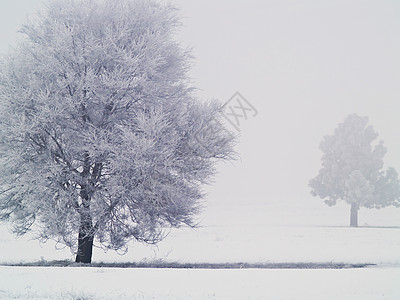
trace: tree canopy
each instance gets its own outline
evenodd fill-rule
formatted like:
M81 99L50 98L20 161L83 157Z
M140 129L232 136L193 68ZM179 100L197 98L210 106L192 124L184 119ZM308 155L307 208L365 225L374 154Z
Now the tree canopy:
M191 54L175 41L174 34L180 24L175 8L157 1L141 0L91 1L83 0L55 0L48 3L45 11L22 27L23 41L0 61L0 219L12 221L16 234L23 234L33 227L41 240L55 239L77 252L77 244L90 244L94 239L105 249L126 250L127 242L133 239L154 244L162 239L164 228L195 225L194 217L198 212L203 195L202 185L208 183L214 172L216 159L232 159L234 138L218 121L210 128L209 123L220 118L220 103L197 101L187 74L191 63Z

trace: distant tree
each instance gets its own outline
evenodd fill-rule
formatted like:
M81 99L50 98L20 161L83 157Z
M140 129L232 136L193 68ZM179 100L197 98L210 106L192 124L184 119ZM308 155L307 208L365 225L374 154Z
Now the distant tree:
M350 227L358 227L358 211L360 207L375 208L380 208L391 205L399 205L400 191L400 185L397 173L393 167L383 171L383 157L387 153L382 141L377 142L378 135L374 130L372 126L368 124L368 118L355 115L350 115L335 130L333 135L325 136L320 145L320 149L324 153L322 157L322 167L318 175L310 181L311 192L313 196L318 196L323 199L330 206L335 205L338 200L343 200L351 205Z
M174 7L151 0L53 0L48 5L46 11L21 28L25 39L2 60L0 70L0 219L13 222L15 233L21 235L34 228L41 240L53 239L70 247L76 254L76 262L91 263L93 241L105 249L125 250L130 239L153 244L161 241L167 227L196 226L195 217L201 205L202 185L208 183L214 172L215 161L232 159L234 139L218 121L221 107L218 103L200 103L193 94L187 74L191 61L190 53L182 48L174 39L174 33L180 24Z

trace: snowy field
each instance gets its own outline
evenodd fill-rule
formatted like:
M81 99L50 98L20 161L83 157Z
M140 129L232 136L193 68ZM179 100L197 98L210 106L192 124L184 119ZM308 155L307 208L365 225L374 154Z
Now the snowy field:
M110 269L88 268L50 268L0 267L0 299L7 299L175 299L193 299L197 300L212 299L316 299L356 299L365 300L388 299L399 299L400 293L399 288L400 268L384 268L337 270L187 270L165 269Z
M360 210L360 228L348 228L349 209L345 204L330 208L313 199L308 203L288 204L283 201L257 206L233 205L229 208L210 206L203 214L202 227L195 230L185 229L171 231L168 237L156 247L133 244L127 254L122 256L112 252L105 253L99 248L94 253L94 261L117 262L162 260L169 262L220 263L238 262L259 263L306 262L323 263L371 263L377 266L359 269L325 270L287 270L271 269L210 270L158 269L125 269L58 267L0 267L0 299L308 299L400 299L400 211L391 207L383 210ZM55 251L52 243L41 245L27 237L17 239L7 233L4 226L0 229L1 263L28 262L42 259L74 259L68 249Z

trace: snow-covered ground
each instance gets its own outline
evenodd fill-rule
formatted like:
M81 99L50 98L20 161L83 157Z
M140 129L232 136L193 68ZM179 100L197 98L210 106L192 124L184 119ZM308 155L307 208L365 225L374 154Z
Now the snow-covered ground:
M138 261L159 259L171 261L186 262L317 262L389 263L400 264L400 209L392 208L377 210L361 209L359 216L360 228L349 228L349 206L344 204L329 208L320 201L311 198L310 202L298 202L280 201L254 205L233 205L226 207L216 205L208 207L202 215L201 227L196 229L183 228L171 231L166 239L157 246L149 246L133 242L127 254L122 256L112 251L106 253L100 249L94 249L93 261L115 262ZM54 243L39 244L37 240L30 240L30 235L18 239L6 231L6 226L0 226L0 262L12 262L60 259L73 259L69 249L56 250Z
M241 299L305 299L309 300L350 299L368 300L387 299L400 299L399 281L400 275L400 268L384 268L337 270L187 270L165 269L110 269L88 268L50 268L0 267L0 299L141 299L175 299L189 300L224 299L228 300Z
M236 262L319 262L372 263L378 265L364 269L323 270L202 270L152 269L52 268L0 267L0 299L291 299L400 299L400 209L390 208L382 210L360 210L360 228L348 228L349 207L342 205L330 208L315 200L306 203L283 201L261 203L257 206L240 204L224 207L212 205L203 213L202 227L195 230L187 229L173 230L165 240L156 247L132 244L128 253L122 256L112 252L104 253L100 248L94 251L94 261L118 262L152 260L161 260L183 262L209 262L213 263ZM41 245L28 237L17 239L8 234L4 226L0 228L0 262L12 262L60 259L73 259L68 249L56 251L51 243Z

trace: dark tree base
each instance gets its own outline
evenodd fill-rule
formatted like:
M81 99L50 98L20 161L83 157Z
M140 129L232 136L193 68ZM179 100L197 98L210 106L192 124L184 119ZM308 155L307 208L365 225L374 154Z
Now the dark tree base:
M92 259L93 239L94 238L89 236L82 237L81 233L80 235L79 233L78 244L78 253L77 253L75 262L80 263L85 263L90 264Z

